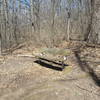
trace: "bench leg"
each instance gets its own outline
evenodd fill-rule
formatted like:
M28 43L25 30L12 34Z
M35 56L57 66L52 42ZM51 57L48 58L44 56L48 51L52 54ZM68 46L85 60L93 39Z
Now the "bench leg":
M62 60L62 69L64 69L65 68L64 63Z

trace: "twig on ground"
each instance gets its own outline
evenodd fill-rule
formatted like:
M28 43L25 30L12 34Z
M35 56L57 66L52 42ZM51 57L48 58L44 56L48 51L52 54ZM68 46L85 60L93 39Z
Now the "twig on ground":
M82 90L84 90L90 93L92 93L98 96L100 96L100 95L92 91L82 87L76 84L75 83L76 87L77 87L81 89Z

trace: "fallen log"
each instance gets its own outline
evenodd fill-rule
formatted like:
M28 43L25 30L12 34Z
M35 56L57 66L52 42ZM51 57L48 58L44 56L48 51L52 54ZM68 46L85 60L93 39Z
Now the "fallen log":
M86 43L86 46L89 47L96 48L100 48L100 45L98 44L94 44Z

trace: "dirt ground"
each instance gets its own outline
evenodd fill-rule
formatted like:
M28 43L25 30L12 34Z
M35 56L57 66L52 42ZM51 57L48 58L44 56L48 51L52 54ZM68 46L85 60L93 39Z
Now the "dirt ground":
M1 56L0 59L0 100L100 100L100 53L100 49L98 48L85 48L78 56L77 52L72 54L73 55L68 56L68 60L66 61L68 65L63 71L60 71L45 67L40 65L36 63L34 63L34 58L30 57L22 56L25 55L31 55L32 53L31 51L30 53L27 49L23 48L25 49L16 50L12 55L8 55L4 57ZM34 48L33 52L34 52L38 50ZM82 63L79 63L79 61L82 62ZM85 58L85 62L84 60Z

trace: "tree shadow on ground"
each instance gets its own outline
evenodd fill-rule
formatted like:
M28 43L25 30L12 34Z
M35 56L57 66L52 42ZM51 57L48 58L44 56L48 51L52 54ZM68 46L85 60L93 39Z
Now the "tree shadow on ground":
M100 87L100 80L94 71L89 65L86 61L82 61L81 59L78 51L74 51L75 56L77 59L77 61L79 65L82 70L83 71L89 74L94 81L96 85Z
M44 67L48 68L59 71L62 71L63 69L61 65L62 64L56 64L56 65L49 64L39 60L37 60L34 62ZM65 63L64 66L67 66ZM61 66L60 68L59 65ZM58 65L58 66L57 66L57 65Z

